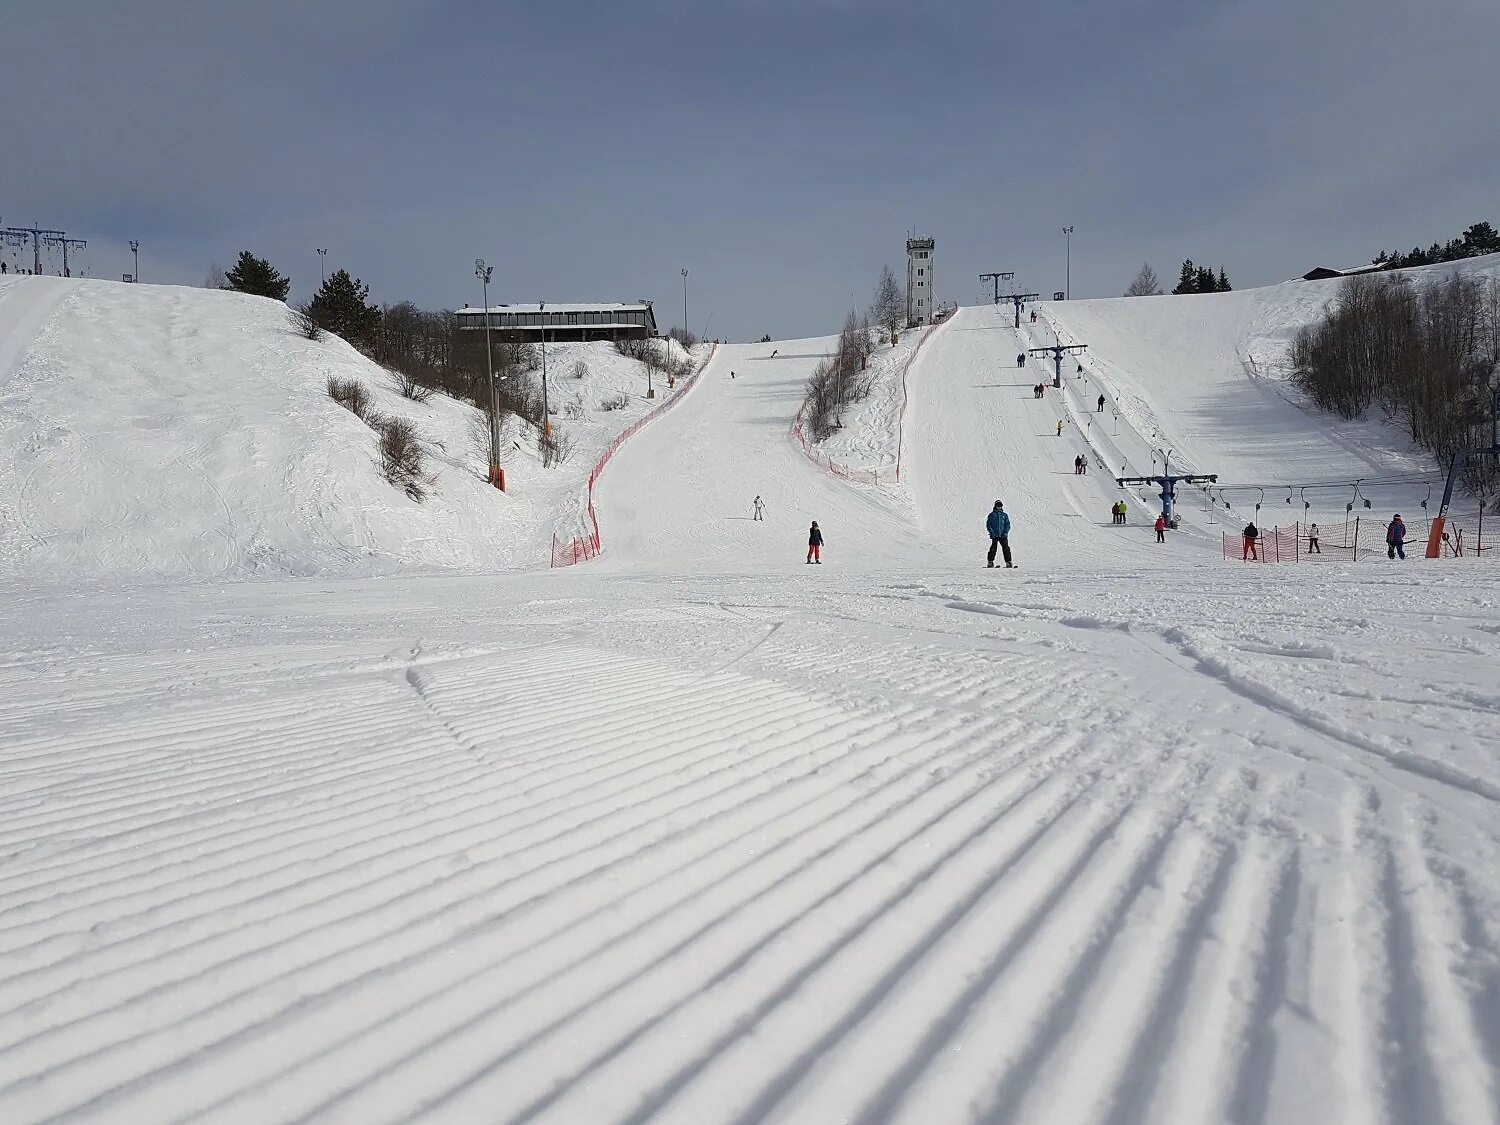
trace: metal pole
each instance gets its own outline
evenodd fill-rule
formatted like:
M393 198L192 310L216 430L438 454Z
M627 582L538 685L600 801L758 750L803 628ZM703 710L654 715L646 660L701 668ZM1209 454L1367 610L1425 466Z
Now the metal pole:
M133 270L133 282L138 283L140 279L139 276L138 257L139 241L133 239L129 241L129 245L132 252L134 261Z
M1074 230L1074 226L1070 225L1062 229L1065 235L1066 247L1065 300L1071 300L1071 294L1070 277L1071 267L1071 255L1070 250L1071 234Z
M325 248L317 248L316 251L320 258L320 273L322 282L326 284L326 255L329 251ZM488 314L486 311L486 320L488 324Z
M548 389L545 330L545 315L543 311L541 318L541 345L543 409L543 432L544 438L550 438L550 416L548 406Z
M683 279L683 302L684 336L688 331L688 293L687 291L689 270L685 268L681 270L681 275Z
M482 287L485 323L485 336L489 399L490 458L489 475L491 484L504 491L504 475L499 463L500 439L497 388L493 368L491 341L491 321L487 293L487 287L494 267L486 265L483 259L475 259L475 274L481 281Z

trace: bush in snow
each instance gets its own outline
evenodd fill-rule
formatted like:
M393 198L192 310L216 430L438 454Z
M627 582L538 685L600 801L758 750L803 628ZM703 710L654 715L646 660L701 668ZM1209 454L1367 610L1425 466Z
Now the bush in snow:
M356 379L345 379L330 375L327 386L328 393L331 398L363 420L369 421L373 404L369 391Z
M392 370L392 374L396 381L398 391L403 397L416 402L426 402L434 392L434 388L421 383L412 375L404 371Z
M322 340L325 334L324 330L311 313L309 305L303 303L289 308L288 313L288 321L295 333L311 341L317 341Z
M600 408L605 411L611 411L623 409L629 406L630 402L629 396L623 392L603 400L600 405Z
M382 475L392 484L403 489L410 498L419 501L426 496L425 453L414 425L406 419L377 416L370 422L378 433Z
M585 380L589 374L589 369L587 364L582 360L578 360L573 366L571 370L572 376L577 380Z
M554 467L565 461L573 450L573 438L558 426L551 426L549 432L543 432L539 445L543 467Z
M581 398L575 395L568 401L564 407L564 413L567 418L574 420L581 419L584 415L584 406Z

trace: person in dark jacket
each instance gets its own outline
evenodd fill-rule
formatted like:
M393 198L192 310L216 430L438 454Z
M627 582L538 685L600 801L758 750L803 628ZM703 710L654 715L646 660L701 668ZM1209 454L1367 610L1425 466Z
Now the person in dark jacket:
M1106 400L1104 395L1102 393L1098 396L1097 403L1097 408L1096 412L1103 412Z
M1399 558L1404 560L1404 542L1407 533L1407 529L1399 514L1395 514L1387 529L1388 558L1393 559Z
M1254 523L1250 521L1242 531L1243 544L1242 561L1251 559L1259 561L1257 543L1260 532Z
M986 528L991 540L987 561L988 567L994 568L997 548L1003 553L1006 568L1013 567L1012 555L1008 540L1011 527L1010 517L1003 509L1002 501L996 500L993 508L986 521Z
M816 521L812 521L809 532L807 562L809 564L821 564L820 551L823 544L823 535Z

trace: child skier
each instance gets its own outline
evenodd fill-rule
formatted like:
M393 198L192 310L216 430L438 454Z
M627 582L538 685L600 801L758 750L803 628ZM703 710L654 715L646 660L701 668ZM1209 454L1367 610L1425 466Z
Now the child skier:
M809 564L821 564L820 551L823 544L823 535L816 521L812 521L809 532L807 562Z
M1319 542L1320 536L1318 524L1314 523L1309 527L1309 543L1308 550L1309 554L1314 553L1322 553Z
M1399 558L1404 560L1404 542L1407 533L1407 529L1399 514L1395 514L1387 529L1388 558L1393 559Z

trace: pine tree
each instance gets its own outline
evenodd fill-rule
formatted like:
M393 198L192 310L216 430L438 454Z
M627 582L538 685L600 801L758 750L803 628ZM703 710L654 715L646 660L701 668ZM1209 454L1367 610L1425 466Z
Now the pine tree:
M320 326L357 346L369 346L373 344L380 321L380 308L366 304L370 289L358 279L352 278L345 269L339 269L327 279L312 300L308 308L309 313Z
M1232 290L1225 269L1221 266L1218 273L1215 290L1219 292L1228 292Z
M1463 232L1463 242L1468 256L1476 256L1500 252L1500 235L1489 222L1480 222L1472 225Z
M272 298L284 301L289 291L290 278L285 277L272 267L266 259L257 258L246 250L241 252L235 266L225 276L224 289Z
M1216 280L1212 268L1208 266L1202 266L1197 269L1195 279L1194 293L1213 293L1216 289Z
M1187 259L1182 263L1178 285L1172 290L1173 294L1189 294L1197 291L1197 272L1191 259Z

